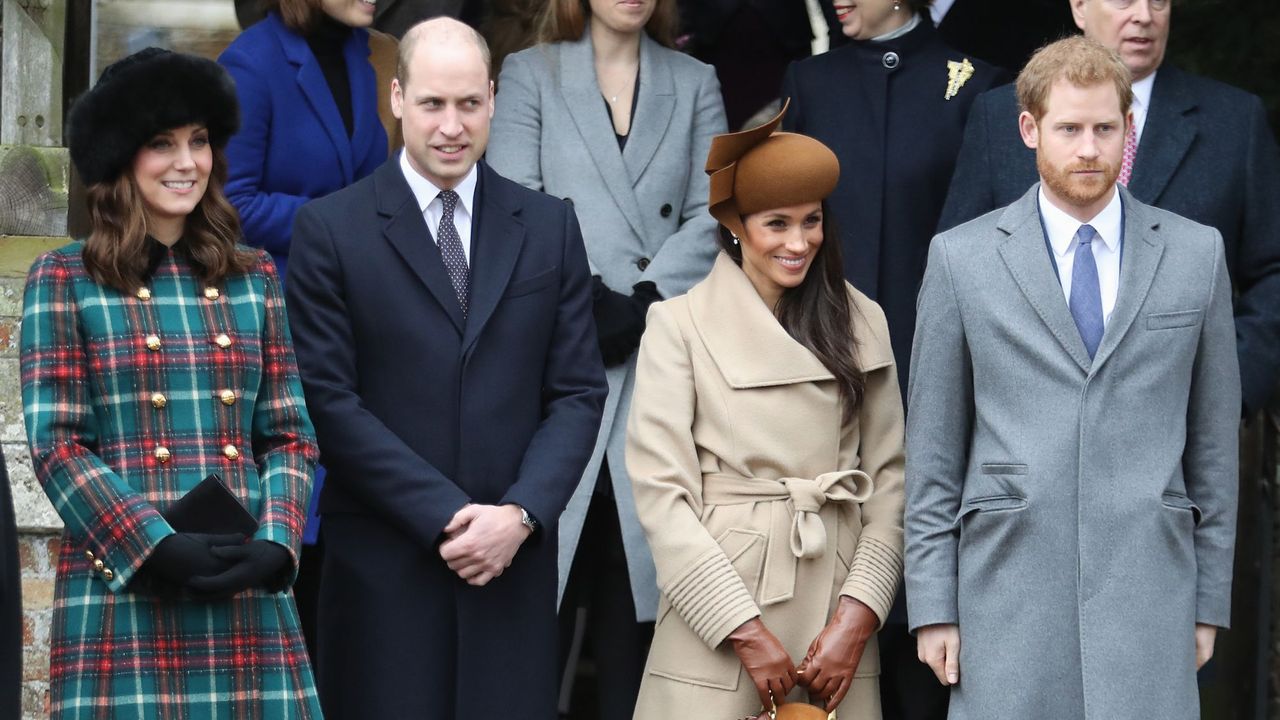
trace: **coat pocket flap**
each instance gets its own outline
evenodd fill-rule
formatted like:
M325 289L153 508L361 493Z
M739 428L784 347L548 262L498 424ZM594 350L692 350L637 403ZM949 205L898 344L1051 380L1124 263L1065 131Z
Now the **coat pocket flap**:
M972 498L963 502L956 520L962 519L975 512L983 512L1017 510L1027 507L1027 500L1019 496L1007 495Z
M1162 504L1168 508L1182 510L1188 510L1192 513L1194 524L1198 527L1202 518L1202 511L1187 495L1171 491L1167 491L1162 494Z
M514 280L509 284L503 297L510 298L530 294L543 289L555 283L559 279L558 266L541 272L530 277Z
M1151 314L1147 314L1147 330L1158 330L1194 326L1198 324L1202 313L1201 309L1183 311Z

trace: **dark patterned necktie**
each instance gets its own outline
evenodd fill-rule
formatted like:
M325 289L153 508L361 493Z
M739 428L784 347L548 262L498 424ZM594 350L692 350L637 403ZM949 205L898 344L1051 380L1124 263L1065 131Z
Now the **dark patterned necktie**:
M451 281L465 320L468 312L470 272L460 237L454 223L454 211L460 197L453 190L445 190L438 193L443 205L443 211L436 237L442 259Z

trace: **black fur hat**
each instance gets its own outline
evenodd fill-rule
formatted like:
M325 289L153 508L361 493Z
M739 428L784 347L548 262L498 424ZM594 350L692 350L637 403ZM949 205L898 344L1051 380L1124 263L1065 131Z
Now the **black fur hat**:
M213 148L222 148L239 127L239 107L233 79L221 66L209 59L148 47L105 68L96 84L76 101L67 117L67 134L71 159L86 185L115 180L128 167L139 149L157 133L193 123L202 123L207 127Z

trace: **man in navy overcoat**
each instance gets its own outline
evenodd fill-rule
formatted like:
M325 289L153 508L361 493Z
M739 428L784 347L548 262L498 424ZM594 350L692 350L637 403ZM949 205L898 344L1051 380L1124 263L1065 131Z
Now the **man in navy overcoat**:
M1266 405L1280 375L1280 153L1260 99L1234 87L1181 71L1163 62L1172 12L1173 0L1133 0L1127 4L1103 0L1069 0L1076 24L1091 38L1118 52L1133 75L1136 150L1127 187L1136 199L1217 229L1222 234L1229 269L1236 293L1234 308L1245 414L1251 414ZM1018 127L1019 111L1012 85L987 92L974 103L938 231L943 231L1018 200L1038 179L1034 155L1021 142Z
M403 126L406 150L363 181L303 207L296 220L287 287L289 312L307 401L329 475L321 499L327 549L320 596L318 684L327 718L554 718L556 698L556 522L589 459L607 390L591 313L590 276L579 228L568 204L508 181L479 161L487 141L494 100L486 47L474 30L452 19L436 19L411 28L401 45L400 71L392 87L392 107Z

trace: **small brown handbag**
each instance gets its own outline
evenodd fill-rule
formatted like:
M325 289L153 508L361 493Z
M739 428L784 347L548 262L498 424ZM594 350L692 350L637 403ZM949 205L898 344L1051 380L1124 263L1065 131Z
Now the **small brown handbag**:
M806 703L783 703L776 706L774 710L763 712L751 720L837 720L835 711L828 713L822 709Z

